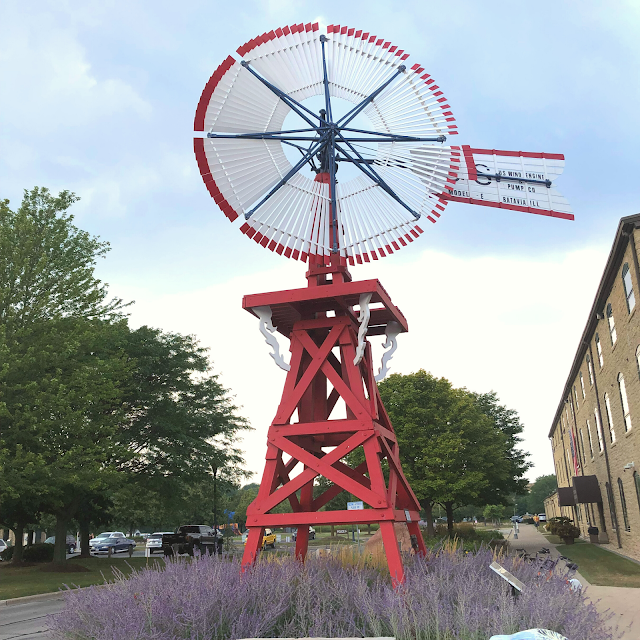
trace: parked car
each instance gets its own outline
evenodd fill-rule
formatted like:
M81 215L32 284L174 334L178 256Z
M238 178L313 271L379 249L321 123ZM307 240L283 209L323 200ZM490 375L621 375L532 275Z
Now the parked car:
M538 514L539 520L541 522L547 522L546 513L541 513L543 514Z
M66 535L66 545L67 549L66 550L68 554L75 553L76 547L76 541L75 537L71 535ZM46 544L55 544L55 535L47 538L44 542Z
M101 545L105 540L111 537L125 538L125 534L122 532L103 532L89 541L90 550L97 545Z
M522 517L522 516L515 515L510 518L510 520L513 522L522 523L523 518Z
M136 542L132 539L125 538L123 534L123 537L111 535L110 536L100 539L100 542L91 546L90 551L95 554L102 553L109 553L110 549L112 553L116 553L119 551L132 552L136 546Z
M0 539L0 553L2 553L9 546L5 540ZM2 560L1 556L0 558L0 562Z
M146 549L148 549L150 554L152 554L156 551L162 551L162 536L166 534L167 535L173 534L173 532L156 532L148 535L146 542Z
M313 527L309 527L309 540L314 540L315 538L316 533L314 528ZM293 531L293 540L296 541L297 531L297 529Z
M276 534L270 529L265 529L260 547L261 549L266 547L275 548L276 538ZM246 544L248 536L249 530L246 530L242 536L243 544Z

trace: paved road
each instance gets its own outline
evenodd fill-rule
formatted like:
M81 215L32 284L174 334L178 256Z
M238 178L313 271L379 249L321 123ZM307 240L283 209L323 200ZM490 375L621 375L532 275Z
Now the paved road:
M0 606L0 640L48 640L52 637L48 629L47 619L49 615L62 611L64 604L63 596L41 601L34 601L18 605Z

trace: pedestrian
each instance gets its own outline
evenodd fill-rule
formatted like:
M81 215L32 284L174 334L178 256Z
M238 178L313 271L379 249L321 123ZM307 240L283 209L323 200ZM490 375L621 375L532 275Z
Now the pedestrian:
M538 515L537 514L533 516L533 519L535 527L538 528L540 519Z

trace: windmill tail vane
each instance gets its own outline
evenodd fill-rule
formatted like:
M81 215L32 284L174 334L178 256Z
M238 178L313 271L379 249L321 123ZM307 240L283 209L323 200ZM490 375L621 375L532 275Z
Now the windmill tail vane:
M425 222L437 222L449 200L573 220L570 206L552 183L564 168L564 155L507 151L444 145L448 137L458 133L455 119L443 92L421 65L410 63L408 54L375 35L344 26L329 25L323 35L318 24L294 25L262 34L237 49L240 60L230 55L212 75L200 97L193 128L207 136L194 140L196 158L205 184L218 205L231 221L244 217L240 230L261 245L289 258L321 261L334 254L353 265L390 255L418 237ZM357 177L339 182L335 176L341 162L359 169ZM345 99L355 105L344 116L335 117L331 98ZM314 95L324 97L324 108L315 113L303 103ZM284 128L284 120L292 112L302 123L299 128ZM369 129L355 127L354 118L364 115L372 125ZM293 165L284 153L285 146L301 154ZM315 180L302 173L307 168L316 174Z

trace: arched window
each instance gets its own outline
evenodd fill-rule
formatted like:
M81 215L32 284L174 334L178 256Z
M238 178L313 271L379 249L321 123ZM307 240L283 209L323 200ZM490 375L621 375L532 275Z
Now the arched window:
M605 486L606 492L609 505L610 514L612 526L612 529L615 530L617 529L617 521L613 493L610 484L606 481Z
M612 309L612 305L609 303L606 308L606 314L609 327L610 336L612 345L614 345L617 339L617 335L615 327L615 321L613 315Z
M592 438L590 428L590 424L588 420L586 421L587 427L588 437L590 456L593 461L594 455L593 449Z
M587 365L590 385L593 385L594 382L592 365L591 360L589 355L587 355L586 358ZM640 346L639 344L638 350L640 351ZM640 359L639 361L639 368L640 366ZM640 368L639 370L639 376L640 374Z
M618 487L620 496L622 512L623 516L625 530L630 532L630 528L626 503L623 485L621 478L618 478Z
M604 361L603 363L602 349L600 339L598 333L596 333L595 336L596 349L597 351L599 363L601 368L603 367Z
M616 439L614 425L613 421L610 401L609 396L605 392L604 397L606 411L611 443L614 443Z
M635 297L632 285L631 277L629 268L628 263L625 263L622 269L622 277L625 293L626 300L627 304L628 312L631 313L635 306Z
M636 471L635 470L633 476L639 510L640 508L640 474Z
M582 397L584 400L586 396L585 389L584 381L583 377L582 372L579 372L579 377L581 389Z
M627 398L626 389L623 374L619 372L618 378L618 382L620 395L624 418L625 427L625 431L628 432L632 426L628 401Z
M596 410L595 408L594 413L596 423L598 440L599 447L599 451L602 452L604 448L603 437L602 427L597 408Z

